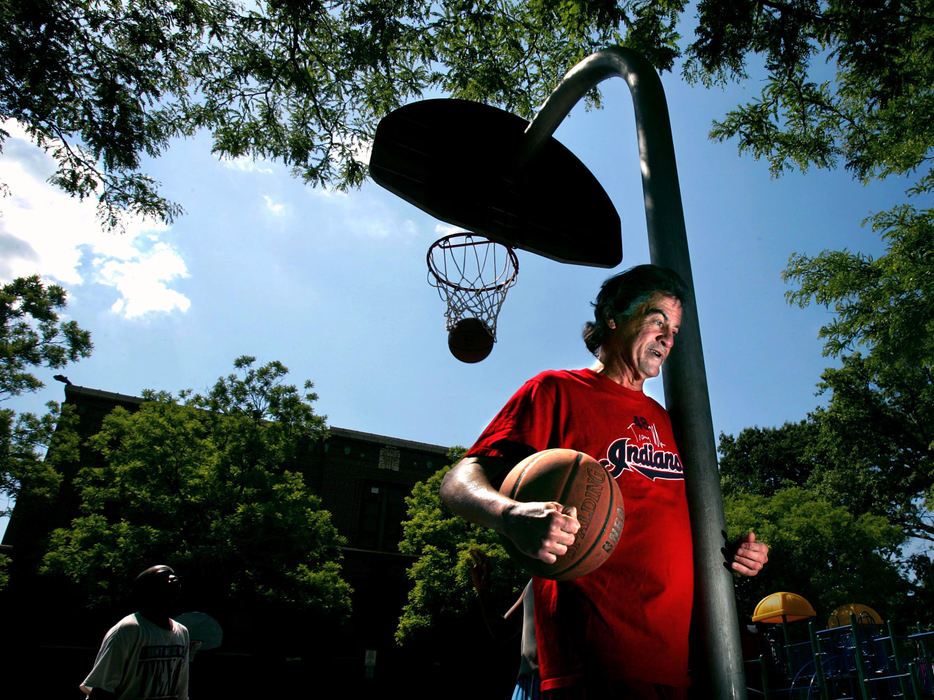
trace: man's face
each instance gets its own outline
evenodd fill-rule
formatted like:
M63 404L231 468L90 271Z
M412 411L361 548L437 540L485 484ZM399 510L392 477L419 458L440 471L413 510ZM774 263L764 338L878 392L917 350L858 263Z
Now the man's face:
M154 604L165 605L171 604L178 598L181 587L181 580L169 566L159 565L146 570L138 579L141 591L148 601Z
M676 298L657 293L638 307L631 317L618 326L612 337L613 346L619 358L627 369L633 384L640 386L646 378L658 376L662 365L672 349L675 336L680 330L682 314L682 305Z

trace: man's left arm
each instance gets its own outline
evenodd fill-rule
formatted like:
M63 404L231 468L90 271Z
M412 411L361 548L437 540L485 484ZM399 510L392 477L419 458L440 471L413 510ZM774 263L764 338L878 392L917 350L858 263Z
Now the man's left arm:
M756 541L755 533L751 532L738 540L734 547L734 553L731 565L732 570L744 576L755 576L768 561L769 548L765 543Z

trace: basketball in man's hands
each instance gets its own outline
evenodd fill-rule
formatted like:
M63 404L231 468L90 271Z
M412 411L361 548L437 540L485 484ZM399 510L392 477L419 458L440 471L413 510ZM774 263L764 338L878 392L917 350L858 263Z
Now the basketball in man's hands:
M533 454L516 465L507 475L500 488L501 493L519 502L557 502L566 507L576 506L580 529L576 534L574 544L551 565L519 552L512 542L503 537L504 545L512 558L531 574L555 580L567 580L577 578L591 572L605 562L617 544L622 533L624 521L624 508L622 496L614 479L600 463L586 454L570 449L550 449Z

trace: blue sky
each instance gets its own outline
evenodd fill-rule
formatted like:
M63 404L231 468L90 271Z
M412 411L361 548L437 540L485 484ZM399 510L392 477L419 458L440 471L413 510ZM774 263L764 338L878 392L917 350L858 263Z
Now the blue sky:
M469 444L521 381L546 368L588 366L592 360L579 337L597 287L612 273L649 260L631 98L623 80L603 82L605 109L589 111L579 104L554 134L590 168L614 201L622 219L624 260L616 270L568 266L519 251L520 274L500 313L497 344L486 361L468 366L448 353L442 302L426 278L425 255L430 242L453 230L371 182L347 194L305 186L274 162L218 161L204 136L182 141L145 167L187 211L170 227L131 220L124 234L101 232L90 202L76 203L43 183L52 168L46 156L13 133L0 160L0 177L12 193L0 201L0 279L38 272L69 290L68 316L93 333L94 355L64 370L74 384L137 396L142 389L207 389L242 353L286 364L296 385L311 378L320 397L316 407L334 426L443 445ZM814 387L829 359L822 357L817 331L831 316L822 307L792 308L785 303L781 272L791 254L845 248L875 255L882 251L878 236L860 222L904 199L904 180L860 185L842 171L795 173L772 180L765 163L737 155L736 146L708 141L710 122L760 86L753 81L721 91L688 86L679 76L665 75L698 307L715 431L734 433L749 425L772 426L800 419L819 403ZM39 410L46 400L63 400L62 386L41 370L46 389L6 403L15 410ZM649 381L646 391L662 401L661 379Z

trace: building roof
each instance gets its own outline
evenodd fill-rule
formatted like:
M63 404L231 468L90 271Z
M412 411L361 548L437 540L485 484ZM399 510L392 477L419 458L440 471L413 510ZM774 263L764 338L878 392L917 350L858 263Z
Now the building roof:
M430 443L409 440L328 425L328 429L332 437L343 437L399 448L434 452L445 456L450 448ZM129 406L139 406L146 400L142 397L134 396L101 390L68 383L65 387L66 401L94 400L105 403L119 404Z

